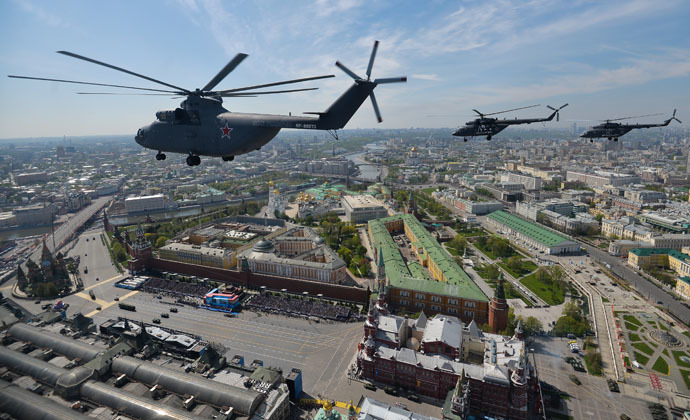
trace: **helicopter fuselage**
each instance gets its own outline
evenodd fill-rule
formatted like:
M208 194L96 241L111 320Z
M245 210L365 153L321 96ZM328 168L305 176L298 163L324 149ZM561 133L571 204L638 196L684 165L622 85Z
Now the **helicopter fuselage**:
M259 149L275 137L282 128L318 129L319 118L230 112L222 107L220 99L190 97L181 103L181 107L174 110L160 111L156 113L157 120L139 129L135 138L136 142L146 148L164 152L221 157L241 155Z

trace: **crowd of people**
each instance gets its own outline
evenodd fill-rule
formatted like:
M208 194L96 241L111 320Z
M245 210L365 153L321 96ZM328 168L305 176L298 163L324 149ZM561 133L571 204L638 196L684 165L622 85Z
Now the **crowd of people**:
M181 297L185 296L188 297L201 298L213 288L205 285L194 283L188 283L165 279L152 277L141 287L143 291L156 294L162 294L170 296Z
M246 305L248 308L264 312L285 314L291 316L317 317L324 319L342 321L348 321L352 315L351 309L347 306L337 305L305 299L277 296L267 293L254 296Z

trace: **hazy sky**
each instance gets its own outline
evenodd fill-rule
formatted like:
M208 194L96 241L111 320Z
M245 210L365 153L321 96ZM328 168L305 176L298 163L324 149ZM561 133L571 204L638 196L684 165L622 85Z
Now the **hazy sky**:
M137 128L154 120L156 110L175 108L181 100L155 96L83 96L74 92L103 92L115 89L12 79L4 76L12 74L159 88L153 83L56 53L57 49L75 52L190 89L202 87L239 51L250 56L217 87L223 89L320 74L336 74L335 78L301 85L320 87L318 91L239 99L226 99L224 105L229 111L298 114L305 111L322 111L353 82L333 64L339 59L358 74L364 74L374 39L381 40L373 77L409 76L408 84L380 85L375 92L385 121L378 127L452 127L467 121L473 107L486 112L533 104L543 106L506 116L546 116L546 104L557 106L569 101L561 119L592 119L677 111L680 120L690 120L690 3L686 0L640 1L507 0L503 1L401 1L351 0L272 1L168 0L150 1L0 0L0 138L19 137L136 133ZM368 100L345 128L362 128L378 126ZM640 120L660 121L664 116Z

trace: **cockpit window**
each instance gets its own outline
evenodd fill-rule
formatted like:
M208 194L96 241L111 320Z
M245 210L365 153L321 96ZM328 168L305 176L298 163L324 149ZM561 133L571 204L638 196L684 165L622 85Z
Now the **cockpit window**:
M179 108L174 110L174 117L173 124L186 125L200 125L200 120L199 115L197 111L190 111Z

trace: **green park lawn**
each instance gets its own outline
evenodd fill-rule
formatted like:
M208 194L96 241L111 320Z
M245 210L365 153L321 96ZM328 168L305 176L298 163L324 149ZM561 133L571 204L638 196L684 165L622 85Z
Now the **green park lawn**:
M516 270L510 267L505 263L499 263L499 265L509 273L516 279L532 272L538 268L538 266L530 261L526 260L522 260L520 268Z
M639 350L646 354L651 355L654 353L654 349L650 348L648 344L643 342L639 342L635 343L632 343L632 346L638 350Z
M643 366L647 364L649 360L649 357L646 356L637 352L634 352L634 354L635 360Z
M667 375L670 373L669 368L669 366L662 356L659 356L652 367L652 369L662 374Z
M538 280L535 273L534 273L521 279L519 281L548 304L551 305L558 305L564 303L564 298L565 290L563 289L556 283L547 284Z
M642 324L641 321L637 319L634 315L625 315L624 317L625 321L634 324L638 326L638 327L643 325Z
M632 331L637 331L639 328L639 326L632 324L628 322L626 322L625 325L627 330Z
M672 350L672 353L676 362L679 367L683 367L690 368L690 363L684 361L679 357L684 356L690 358L690 354L687 353L683 351Z

